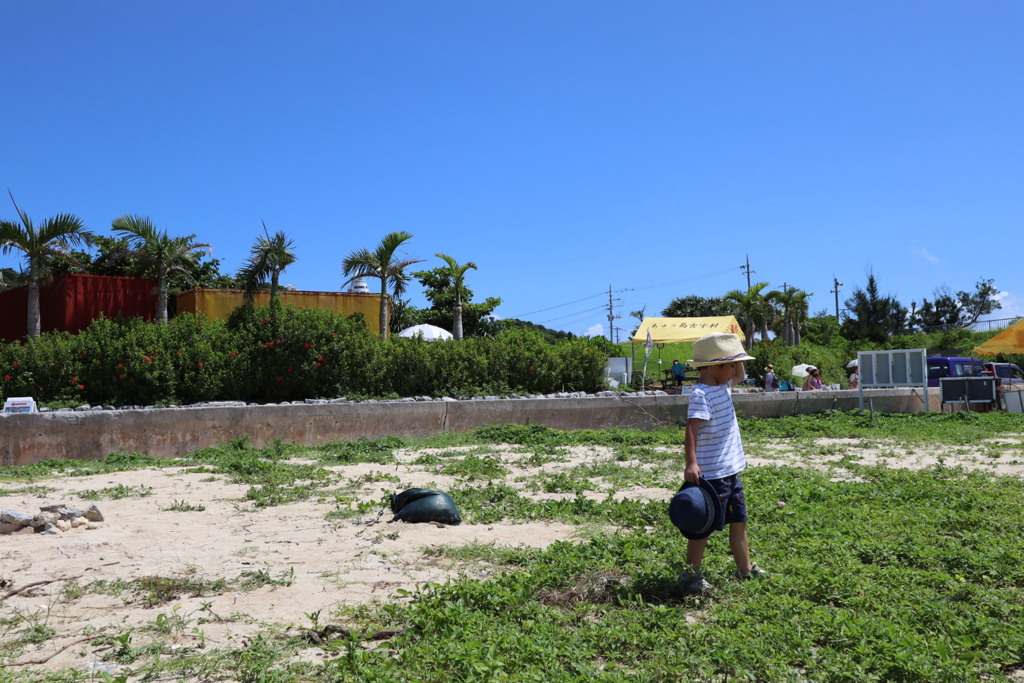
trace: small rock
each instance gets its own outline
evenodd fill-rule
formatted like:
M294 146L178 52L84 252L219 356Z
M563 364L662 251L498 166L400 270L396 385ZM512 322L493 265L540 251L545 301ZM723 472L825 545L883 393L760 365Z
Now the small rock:
M43 528L51 526L59 517L55 512L40 512L35 515L32 521L32 525L38 528Z
M0 512L0 522L5 523L11 523L21 525L31 524L33 517L32 515L20 511L12 510L4 510Z
M84 513L83 517L87 520L91 522L102 522L106 520L103 515L95 504L94 504L89 507L89 509Z
M62 532L66 532L70 530L72 526L70 521L65 519L59 519L53 524L57 529Z

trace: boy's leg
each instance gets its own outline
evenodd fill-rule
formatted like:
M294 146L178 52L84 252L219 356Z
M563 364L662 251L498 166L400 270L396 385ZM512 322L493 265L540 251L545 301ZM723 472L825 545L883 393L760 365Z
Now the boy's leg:
M688 539L687 544L687 552L686 561L692 570L699 573L702 563L708 538L698 540Z
M729 525L729 535L730 547L738 570L741 574L746 575L751 571L751 566L749 554L749 546L746 531L746 522L734 522Z
M679 579L680 583L688 590L695 593L700 593L711 588L701 572L701 566L707 542L707 538L698 540L688 539L686 561L689 568L680 574Z

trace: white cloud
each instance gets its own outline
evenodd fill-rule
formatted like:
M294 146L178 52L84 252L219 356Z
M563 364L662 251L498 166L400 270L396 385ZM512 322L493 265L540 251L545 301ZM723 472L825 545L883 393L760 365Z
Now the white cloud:
M596 324L589 327L586 332L584 336L590 337L594 337L603 335L604 331L604 326L600 324Z
M1003 306L982 318L986 320L994 320L1019 317L1024 317L1024 296L1005 291L1000 291L993 297Z
M938 264L943 262L939 258L930 252L927 248L921 247L911 247L908 251L912 254L930 262Z

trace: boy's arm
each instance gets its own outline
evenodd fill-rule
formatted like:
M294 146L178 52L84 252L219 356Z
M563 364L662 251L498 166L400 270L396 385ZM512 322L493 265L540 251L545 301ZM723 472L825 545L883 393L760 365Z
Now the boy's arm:
M697 418L691 418L687 421L684 440L685 456L685 462L684 481L693 483L697 483L701 475L701 471L697 462L696 455L696 441L697 433L705 421Z

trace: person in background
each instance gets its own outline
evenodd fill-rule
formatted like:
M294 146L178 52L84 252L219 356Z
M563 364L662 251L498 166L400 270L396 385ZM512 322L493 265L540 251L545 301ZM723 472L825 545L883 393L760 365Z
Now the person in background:
M809 373L804 383L803 388L804 391L823 390L823 384L821 379L820 372L817 368L811 367Z
M853 365L851 369L851 373L849 376L849 389L857 389L859 385L859 369L857 365Z
M681 386L685 378L686 366L680 363L679 359L673 359L673 363L671 367L672 376L677 386Z
M764 392L779 392L780 382L778 377L775 373L773 364L768 364L765 369Z

